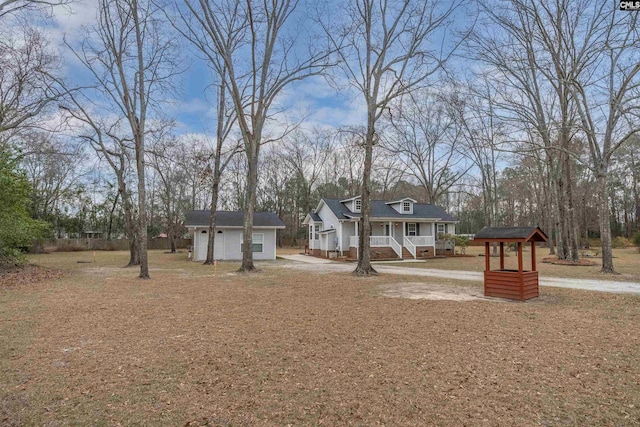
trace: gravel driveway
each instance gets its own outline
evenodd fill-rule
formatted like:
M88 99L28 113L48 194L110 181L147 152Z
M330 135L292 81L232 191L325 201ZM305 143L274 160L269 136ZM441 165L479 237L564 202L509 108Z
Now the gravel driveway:
M546 277L540 277L538 285L543 286L578 289L615 293L627 293L640 295L640 283L605 280L594 280ZM457 279L482 282L484 273L455 270L428 269L394 266L383 264L375 264L375 268L379 273L444 278L453 278ZM356 265L352 263L337 262L303 255L283 255L279 257L288 260L284 267L319 273L344 272L352 272Z

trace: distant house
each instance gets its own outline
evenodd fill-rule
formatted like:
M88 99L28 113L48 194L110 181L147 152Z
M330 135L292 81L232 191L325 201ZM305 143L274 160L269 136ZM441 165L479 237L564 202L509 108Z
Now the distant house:
M406 197L395 201L371 200L371 235L370 239L372 259L381 258L414 258L434 256L437 236L441 233L455 234L457 219L440 207L431 204L419 203L415 200ZM346 199L324 198L320 201L315 211L308 214L304 221L309 231L309 249L312 255L329 257L332 252L354 258L358 256L359 222L361 214L361 196Z
M242 244L244 216L244 212L217 211L216 216L214 259L219 260L242 260ZM254 260L272 260L276 258L276 230L285 228L284 224L275 213L261 212L254 212L252 247ZM193 238L193 261L202 261L206 259L209 234L210 211L206 210L187 211L185 225Z

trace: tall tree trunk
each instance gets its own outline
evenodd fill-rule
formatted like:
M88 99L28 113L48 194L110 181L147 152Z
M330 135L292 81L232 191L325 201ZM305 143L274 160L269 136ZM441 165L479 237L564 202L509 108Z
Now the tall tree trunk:
M567 207L566 218L566 231L567 231L569 254L564 254L573 261L577 263L579 260L579 233L577 221L574 208L573 179L571 171L571 164L569 155L565 153L565 160L564 169L566 184L566 201Z
M540 168L540 176L546 176L543 187L545 195L545 203L546 231L548 234L549 240L548 238L549 255L556 255L554 240L554 233L555 213L553 207L553 196L552 159L548 151L545 151L545 161L546 173L543 169L543 167Z
M357 275L363 275L378 274L371 264L370 244L371 228L370 218L371 210L371 197L370 180L372 161L372 156L375 134L372 117L370 117L365 143L365 155L362 185L361 204L361 212L359 242L358 264L354 272Z
M215 234L216 215L218 199L219 187L219 177L214 176L213 181L212 190L210 211L209 234L208 244L207 251L207 256L204 265L214 265ZM214 170L214 175L217 174Z
M130 196L127 192L124 181L119 178L120 186L119 191L122 195L123 206L125 213L125 220L127 232L127 237L129 241L130 258L127 267L140 265L139 248L138 241L137 226L130 197Z
M146 214L145 179L144 143L142 137L140 142L136 143L136 160L138 176L138 232L137 232L139 247L140 273L139 277L145 279L149 279L148 258L148 247L147 224Z
M130 258L127 267L135 266L140 264L139 254L140 254L139 250L139 246L137 240L138 239L134 237L129 239L129 244Z
M596 178L598 199L597 197L598 207L598 219L600 231L602 256L602 266L601 273L615 273L612 257L612 241L610 223L610 215L608 191L608 165L600 163Z
M175 225L172 219L169 224L168 231L168 235L170 250L171 253L176 253L175 231Z
M257 171L258 167L259 149L259 141L255 141L252 153L247 152L248 162L247 180L246 203L246 207L244 221L243 248L243 254L242 263L239 272L251 272L258 271L253 262L252 243L253 219L256 206L258 174Z
M111 209L110 211L108 225L107 236L107 240L111 240L112 232L113 219L115 210L116 209L120 193L118 192L117 192Z

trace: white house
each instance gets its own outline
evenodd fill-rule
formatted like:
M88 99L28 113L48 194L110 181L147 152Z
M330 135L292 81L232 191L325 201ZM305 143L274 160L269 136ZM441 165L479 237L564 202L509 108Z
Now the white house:
M244 212L216 211L216 218L214 252L214 260L242 260L242 243L244 216ZM254 260L274 260L276 256L276 230L285 228L284 224L275 213L261 212L254 212L252 247ZM202 261L206 259L209 233L210 211L206 210L187 211L185 225L193 237L193 261Z
M371 200L371 258L416 258L434 255L437 237L440 233L455 234L457 219L439 207L431 204L420 203L410 198L403 198L395 201ZM347 255L352 258L357 258L358 254L359 223L361 212L361 196L345 199L323 198L315 210L307 215L304 221L309 231L309 249L312 254L318 256L328 256L334 251L341 255Z

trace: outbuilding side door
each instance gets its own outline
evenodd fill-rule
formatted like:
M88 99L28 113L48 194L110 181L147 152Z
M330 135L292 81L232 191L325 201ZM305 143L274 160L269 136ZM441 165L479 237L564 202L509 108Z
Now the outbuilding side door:
M207 254L208 236L209 238L207 229L203 229L198 231L197 232L197 242L195 260L198 261L205 261Z
M224 260L225 258L224 253L225 255L225 235L223 230L218 230L215 235L214 248L214 260Z

